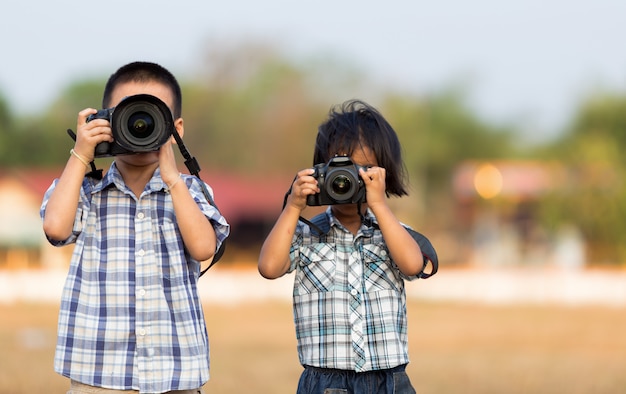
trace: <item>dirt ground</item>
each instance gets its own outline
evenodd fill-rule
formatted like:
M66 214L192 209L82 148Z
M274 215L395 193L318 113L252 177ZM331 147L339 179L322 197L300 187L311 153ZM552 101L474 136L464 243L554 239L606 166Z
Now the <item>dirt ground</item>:
M440 303L411 301L408 306L411 362L408 368L409 375L419 394L452 393L621 393L626 387L626 314L623 308L547 306L536 305L494 306L476 304ZM205 304L212 359L211 379L205 388L207 393L293 393L301 370L297 358L290 303L277 301L253 302L229 305ZM52 368L58 304L0 304L0 393L64 393L68 385L67 381L54 373Z

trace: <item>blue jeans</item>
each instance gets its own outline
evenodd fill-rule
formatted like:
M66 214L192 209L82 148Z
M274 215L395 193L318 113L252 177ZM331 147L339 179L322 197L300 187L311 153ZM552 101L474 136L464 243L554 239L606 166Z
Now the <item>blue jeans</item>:
M299 380L297 394L415 394L416 392L412 386L409 378L405 371L406 364L390 369L376 371L362 372L321 368L306 366Z

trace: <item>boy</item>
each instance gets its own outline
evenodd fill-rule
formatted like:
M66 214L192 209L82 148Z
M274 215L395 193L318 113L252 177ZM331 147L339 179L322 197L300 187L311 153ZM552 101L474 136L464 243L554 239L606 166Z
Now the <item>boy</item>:
M114 140L109 119L88 119L97 110L88 108L78 113L76 141L61 177L55 181L45 195L41 209L44 233L54 246L76 243L62 296L54 370L70 379L70 393L107 392L114 390L131 390L143 393L183 392L198 393L209 378L209 347L203 311L196 287L202 263L210 260L229 233L229 225L217 210L205 200L199 178L178 173L171 138L156 151L117 155L102 180L85 177L85 169L94 158L96 145ZM172 74L160 65L146 62L134 62L121 67L108 79L103 96L103 108L116 107L124 98L140 94L152 95L165 103L172 113L176 132L183 136L182 102L180 86Z

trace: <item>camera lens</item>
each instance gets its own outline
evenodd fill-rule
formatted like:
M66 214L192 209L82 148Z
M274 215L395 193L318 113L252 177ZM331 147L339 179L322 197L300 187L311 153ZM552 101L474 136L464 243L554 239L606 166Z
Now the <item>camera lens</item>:
M330 169L327 174L326 181L327 186L326 191L330 199L336 203L346 203L352 200L358 188L358 175L354 173L348 168L342 168Z
M350 191L352 186L352 182L351 181L347 176L343 175L339 175L333 179L332 184L331 186L335 194L339 195L343 195Z
M120 146L123 151L132 152L144 152L155 151L163 145L170 137L174 131L172 115L167 105L155 96L142 94L125 98L114 110L111 124L116 145Z
M133 114L129 117L128 124L128 129L132 135L138 138L141 138L151 134L154 130L154 119L147 112L140 111Z

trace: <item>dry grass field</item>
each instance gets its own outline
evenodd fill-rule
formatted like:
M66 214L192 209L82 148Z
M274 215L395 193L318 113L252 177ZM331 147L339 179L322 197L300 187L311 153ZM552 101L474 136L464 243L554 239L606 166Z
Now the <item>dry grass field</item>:
M412 360L408 372L419 394L452 393L585 393L624 393L626 389L626 312L623 308L544 306L493 306L476 304L438 303L410 301L409 308L410 350ZM294 393L301 368L297 361L290 304L281 301L253 302L245 304L223 305L205 304L212 354L212 377L206 388L206 393ZM52 371L57 304L0 304L0 393L65 393L67 381Z

